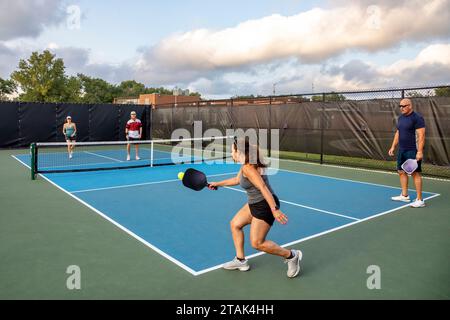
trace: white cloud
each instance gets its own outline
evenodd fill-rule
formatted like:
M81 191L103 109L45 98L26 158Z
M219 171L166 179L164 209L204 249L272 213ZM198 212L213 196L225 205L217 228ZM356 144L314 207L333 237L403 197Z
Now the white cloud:
M24 40L13 40L15 41L0 42L0 77L4 78L8 78L13 71L17 69L20 59L28 59L33 51L43 52L43 50L48 50L57 56L55 58L62 58L66 68L65 73L74 77L77 73L82 73L89 76L101 78L112 83L118 83L124 80L134 79L136 70L131 61L126 61L121 63L115 64L97 61L93 61L92 57L92 53L90 49L75 47L62 47L55 43L50 43L44 48L39 48L34 44Z
M273 15L259 19L243 22L234 27L221 30L213 30L201 29L170 36L147 50L141 61L149 71L160 72L178 70L209 70L263 63L276 59L295 57L305 63L318 63L349 50L375 51L398 45L402 42L409 42L450 36L450 20L448 16L449 4L448 0L416 0L402 3L398 6L383 2L369 10L367 6L351 5L328 9L315 8L292 16Z
M407 60L403 59L396 62L391 65L384 68L383 67L381 71L385 76L398 75L410 69L414 69L425 65L438 64L442 65L445 67L450 67L450 44L435 44L427 47L420 52L415 59L411 60Z
M5 78L9 78L11 72L15 70L19 64L19 60L24 58L31 53L29 46L25 44L21 45L13 45L8 42L0 42L0 77Z
M314 9L290 16L273 15L244 22L223 30L200 29L169 36L150 48L139 50L136 57L114 64L106 61L100 52L78 47L62 47L55 42L47 44L48 48L64 60L68 74L82 73L115 83L132 78L149 86L178 86L203 93L204 97L217 98L253 94L270 95L276 82L277 95L312 91L313 82L315 91L352 90L379 87L450 83L450 45L448 41L450 34L449 0L418 0L393 2L385 0L375 1L364 0L351 5L344 1L332 2L332 6ZM59 21L58 14L47 13L44 18L32 18L28 24L37 28L31 33L29 27L20 27L14 32L5 32L5 24L0 10L0 76L6 77L17 66L19 58L27 58L33 50L43 51L35 45L25 44L22 38L2 43L2 38L37 35L44 27ZM338 63L337 57L347 57L341 54L350 51L375 52L410 45L425 47L416 57L386 65L352 59ZM21 0L14 7L15 16L22 22L28 17L28 12L19 6L25 2ZM31 4L46 3L57 12L62 0L36 0ZM426 45L439 38L442 44Z
M241 95L254 94L271 95L273 87L273 83L277 83L277 94L311 93L313 84L315 92L359 90L377 88L450 84L450 44L434 44L426 47L410 60L403 59L388 65L378 65L372 62L356 60L351 60L338 65L303 65L295 59L288 59L275 65L263 64L254 67L253 72L246 72L241 74L234 72L225 72L220 76L209 78L205 77L198 81L194 81L189 84L191 90L202 92L206 96L217 98L225 98L237 94Z
M89 49L73 47L58 47L50 50L52 52L56 55L56 58L62 58L66 67L66 73L69 75L74 75L81 73L93 77L97 77L112 83L118 83L124 80L134 79L134 67L127 61L122 63L114 64L105 62L95 61L92 58L92 53Z
M48 49L58 49L60 46L56 43L51 42L51 44L50 42L47 46Z
M0 3L0 40L4 41L22 37L36 37L43 31L45 27L58 24L62 22L65 16L64 10L62 9L63 1L65 0L15 0L11 1L3 0Z

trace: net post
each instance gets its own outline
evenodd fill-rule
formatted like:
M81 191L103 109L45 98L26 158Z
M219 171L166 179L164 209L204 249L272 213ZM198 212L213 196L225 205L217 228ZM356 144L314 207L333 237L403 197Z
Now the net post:
M190 156L190 162L194 162L196 159L196 151L197 153L195 146L195 140L191 140L189 148L190 148L189 152ZM200 141L201 145L199 152L201 152L200 159L202 163L204 162L203 151L203 147L204 141Z
M325 121L326 121L325 116L325 106L326 96L324 92L322 95L322 103L321 126L321 133L320 144L321 142L320 149L320 164L323 164L324 162L324 139Z
M272 120L271 122L272 116L272 96L270 96L268 108L269 108L269 123L268 138L267 136L268 142L268 156L270 159L271 155L271 147L272 149L271 141L272 143L271 139L272 135L271 136L272 126Z
M35 143L31 143L30 145L31 163L30 170L31 168L31 179L34 180L36 179L37 167L37 154L36 145Z
M150 167L153 167L154 151L154 143L155 142L151 141L151 147L150 162Z

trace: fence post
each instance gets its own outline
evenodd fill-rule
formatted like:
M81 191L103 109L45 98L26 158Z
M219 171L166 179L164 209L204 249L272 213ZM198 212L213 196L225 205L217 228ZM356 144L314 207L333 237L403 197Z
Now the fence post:
M193 121L191 125L191 131L192 129L191 136L192 137L194 137L194 127L195 121L201 121L203 127L203 122L200 116L200 103L198 100L196 103L197 113L195 117L193 117Z
M152 124L153 118L153 105L151 104L147 105L146 104L147 111L148 109L147 116L147 124L148 122L147 129L147 134L148 140L152 140L153 122Z
M229 116L231 120L231 128L236 129L234 118L234 107L233 109L234 105L232 97L230 100L230 112Z
M324 145L324 136L325 118L325 110L324 105L326 100L326 96L324 92L322 95L322 100L323 104L322 105L321 124L321 137L320 142L321 140L320 153L320 164L323 164L323 157L324 151L323 153Z
M173 123L174 112L175 104L172 104L171 113L171 130L170 134L172 134L174 130Z
M267 139L268 145L268 157L271 157L271 136L272 124L271 120L272 112L272 96L270 96L269 103L269 122L268 135Z

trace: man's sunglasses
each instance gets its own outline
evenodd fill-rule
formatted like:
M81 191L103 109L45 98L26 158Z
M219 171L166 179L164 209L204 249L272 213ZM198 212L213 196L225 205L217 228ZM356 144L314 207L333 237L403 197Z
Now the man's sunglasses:
M404 108L410 105L408 104L404 105L399 105L400 108Z

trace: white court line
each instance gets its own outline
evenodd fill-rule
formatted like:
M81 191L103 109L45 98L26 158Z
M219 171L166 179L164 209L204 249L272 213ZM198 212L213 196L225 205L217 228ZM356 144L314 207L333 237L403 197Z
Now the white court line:
M198 271L195 271L156 247L113 220L101 212L61 187L54 183L44 175L40 174L47 181L92 210L124 231L153 250L174 263L183 269L196 276L212 271L216 270L222 267L222 264ZM405 205L356 221L319 233L281 245L281 247L285 247L294 245L336 231L362 222L367 221L392 212L408 207L411 204L405 204ZM265 254L264 252L259 252L246 257L249 259ZM30 167L12 154L13 159L14 158L28 168ZM423 199L428 200L432 198L440 196L440 194L435 194L429 197Z
M179 179L173 179L171 180L166 180L160 181L150 182L135 184L123 185L108 187L98 188L90 189L86 189L74 191L70 191L72 194L89 192L96 191L107 190L114 189L125 188L141 186L148 185L165 183L179 181Z
M384 212L356 221L334 228L300 239L285 244L279 245L282 247L288 247L305 241L325 235L329 233L355 225L378 217L404 208L409 206L411 204L406 204L404 205ZM222 264L205 269L196 272L196 275L200 275L212 271L222 268ZM250 259L267 253L262 252L257 252L257 253L250 255L245 258ZM429 197L423 199L428 200L435 197L440 196L440 194L435 194Z
M342 166L323 163L325 164L322 164L318 163L299 160L296 160L279 158L278 160L288 162L299 163L316 166L320 166L343 169L361 171L366 172L377 173L393 175L398 175L397 171L393 172L392 172L380 169L379 170L375 169L368 169L356 167L346 166ZM424 176L422 174L422 178L425 179L439 181L450 182L450 179L432 177ZM270 156L269 159L271 159Z
M360 219L353 217L336 213L320 209L303 205L296 203L280 199L279 201L283 203L285 203L296 206L301 207L312 210L320 212L327 214L341 217L353 220L359 221ZM236 191L246 193L244 190L242 190L235 188L229 187L225 187L225 188Z
M140 183L136 184L122 185L107 187L100 188L88 189L73 191L69 191L72 193L80 193L96 191L106 190L122 188L126 188L140 186L158 184L173 182L177 182L181 180L177 179L170 179L172 180L167 180L150 182ZM206 177L211 177L228 175L237 174L237 172L231 172L229 173L225 173L219 174L209 175Z
M84 151L83 152L85 153L100 157L107 159L108 159L118 162L124 162L124 161L109 157L97 154L92 152Z
M197 272L187 266L150 243L128 229L109 217L99 210L95 208L69 192L52 181L43 174L40 174L44 179L65 193L90 209L128 234L145 245L149 247L156 252L170 261L174 263L183 269L196 276ZM30 168L29 166L14 156L12 156L26 167Z
M385 187L387 188L401 190L401 188L388 185L379 184L366 182L355 180L340 178L333 177L315 174L307 173L296 171L284 169L269 168L276 171L281 171L288 172L301 175L305 175L318 177L330 179L335 180L343 181L361 184L376 186ZM429 194L434 194L436 193L425 191L424 190L421 192L431 193ZM415 189L407 189L410 191L415 191Z
M300 163L310 165L344 169L362 171L366 172L377 173L393 175L397 175L397 172L391 172L384 170L368 169L355 167L345 166L334 165L325 163L323 164L318 163L299 160L285 159L281 158L277 158L277 160L282 161L296 163ZM422 176L423 180L424 179L439 181L450 182L450 179ZM154 150L161 153L170 153L172 152L160 150ZM298 172L281 169L277 169L279 170L297 173L301 173L303 172ZM394 188L401 189L401 188L384 185L379 185ZM365 183L364 182L352 180L347 180L354 182ZM320 176L322 177L333 178L328 176ZM268 157L268 159L273 159L275 158ZM338 177L333 179L339 179ZM413 189L407 189L413 191ZM319 176L321 175L316 175ZM373 184L376 185L378 184ZM430 193L432 192L427 192Z
M302 175L306 175L319 177L331 179L336 180L345 181L362 184L385 187L393 189L401 190L401 188L387 185L372 183L355 180L334 177L315 174L307 173L299 171L287 170L289 169L273 168L269 167L269 169L271 169L275 171L280 171L289 172ZM321 164L305 162L295 160L285 159L279 159L277 160L292 162L296 163L297 162L314 165L318 165L320 166ZM390 172L379 171L377 172L384 173L388 173ZM327 165L325 165L328 166L341 168L337 166ZM407 189L410 191L416 191L413 189ZM163 151L159 151L162 152L170 153L171 152ZM424 191L422 191L433 194L435 193ZM346 168L349 169L354 169L352 168ZM271 159L273 158L268 158ZM361 169L364 170L366 169Z

